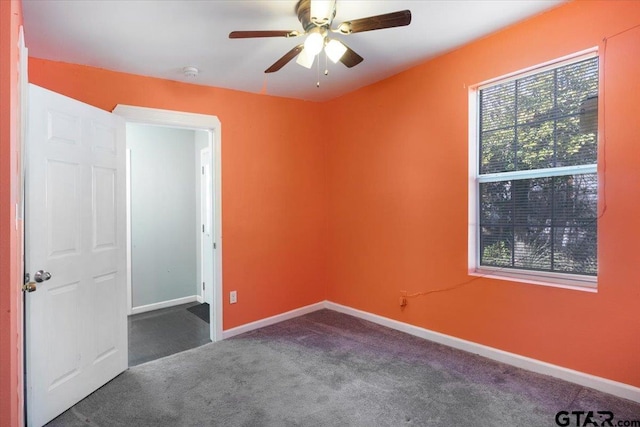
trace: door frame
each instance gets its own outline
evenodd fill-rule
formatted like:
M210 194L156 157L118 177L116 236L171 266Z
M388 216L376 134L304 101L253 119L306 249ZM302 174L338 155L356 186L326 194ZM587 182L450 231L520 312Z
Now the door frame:
M222 296L222 220L221 216L222 212L221 161L221 123L216 116L134 106L118 104L112 112L124 118L127 123L152 125L208 131L209 135L209 146L212 157L211 161L213 185L212 201L213 205L213 233L214 251L213 267L214 271L213 278L213 304L209 306L211 311L210 332L211 341L215 342L223 339L222 330L223 309ZM127 268L130 277L130 263ZM128 259L130 254L128 249Z
M211 238L205 240L204 234L200 233L200 243L198 248L200 256L200 279L198 285L200 291L199 294L203 302L213 306L213 284L210 282L208 288L202 289L201 283L205 283L206 270L212 268L213 259L209 260L206 260L205 253L205 249L207 242L212 240L214 236L209 229L209 231ZM212 167L211 162L211 147L210 144L208 146L199 150L199 170L203 171L198 173L198 177L200 180L200 190L197 196L200 200L200 211L199 216L201 225L203 222L203 212L207 211L202 207L207 199L205 190L206 186L202 185L202 176L204 175L203 156L207 158L209 165L209 169L208 176L210 181L212 175L211 170ZM213 189L209 187L210 198L208 199L212 200L213 194ZM213 224L209 222L209 228L211 228Z

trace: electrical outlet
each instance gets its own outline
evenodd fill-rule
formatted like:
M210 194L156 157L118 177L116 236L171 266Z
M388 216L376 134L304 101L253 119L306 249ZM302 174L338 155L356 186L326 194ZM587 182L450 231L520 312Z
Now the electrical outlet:
M237 291L231 291L230 294L230 304L234 304L237 303Z
M402 308L406 307L407 303L407 291L400 291L401 295L399 299L399 304L401 308Z

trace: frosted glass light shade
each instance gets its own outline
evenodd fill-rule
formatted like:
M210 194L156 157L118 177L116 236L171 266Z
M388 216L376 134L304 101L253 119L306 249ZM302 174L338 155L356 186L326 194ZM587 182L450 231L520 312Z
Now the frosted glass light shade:
M337 63L345 53L347 49L345 45L338 40L332 39L327 44L325 47L325 51L327 55L332 62Z
M322 50L324 43L324 38L321 34L317 32L313 32L307 36L307 38L304 43L304 51L306 51L308 55L314 56L318 54Z
M315 55L309 55L306 49L303 49L298 55L296 61L298 64L303 66L307 68L311 68L311 65L312 67L314 61Z

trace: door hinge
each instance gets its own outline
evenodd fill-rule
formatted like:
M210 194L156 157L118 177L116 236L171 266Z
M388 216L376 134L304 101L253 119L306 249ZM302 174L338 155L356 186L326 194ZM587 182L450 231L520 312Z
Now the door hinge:
M214 241L213 245L213 249L216 249L216 244Z
M203 176L204 174L204 167L202 167L201 169L202 171Z
M203 234L205 230L205 227L203 223L202 225L202 230Z
M206 287L205 282L202 282L202 288L204 291Z

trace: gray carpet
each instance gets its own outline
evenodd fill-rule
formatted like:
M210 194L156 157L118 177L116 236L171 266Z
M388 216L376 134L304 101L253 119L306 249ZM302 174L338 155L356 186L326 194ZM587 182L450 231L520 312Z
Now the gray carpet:
M333 311L322 310L298 318L131 368L51 422L50 426L364 426L556 426L555 416L558 411L612 411L616 420L640 420L640 404L495 362L475 355L436 344ZM601 420L596 413L594 420L600 425Z

